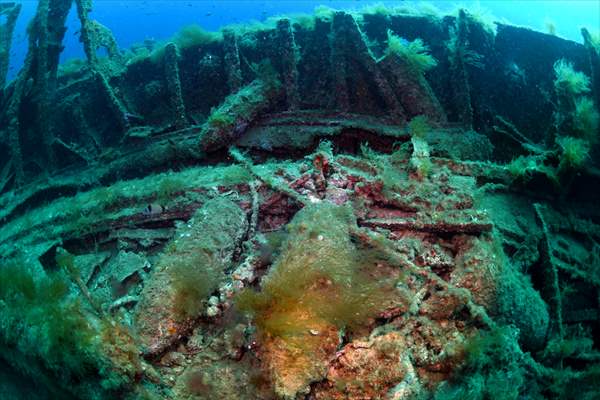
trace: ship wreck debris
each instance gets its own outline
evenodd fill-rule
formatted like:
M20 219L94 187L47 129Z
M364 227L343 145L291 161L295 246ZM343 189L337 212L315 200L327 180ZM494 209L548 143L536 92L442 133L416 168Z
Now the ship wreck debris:
M275 19L272 24L224 28L219 34L189 26L166 42L121 49L109 29L91 18L92 0L75 0L86 59L58 64L72 0L41 0L29 28L29 50L20 73L5 86L10 42L20 5L10 2L0 3L0 125L0 378L18 383L5 389L26 398L137 399L316 399L596 398L600 390L600 191L598 107L600 103L600 49L588 31L582 29L583 45L544 33L500 23L490 25L462 8L454 15L434 15L406 9L349 12L321 9L315 15Z

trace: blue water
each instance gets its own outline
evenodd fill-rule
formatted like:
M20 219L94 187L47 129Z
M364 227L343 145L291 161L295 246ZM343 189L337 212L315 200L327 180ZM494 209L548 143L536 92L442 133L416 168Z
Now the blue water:
M111 29L121 47L125 48L149 38L158 39L167 38L186 25L197 24L208 30L217 30L225 25L255 20L262 21L271 16L292 13L312 13L316 6L323 5L337 9L358 9L377 3L370 1L330 1L326 0L314 1L278 1L224 0L220 1L186 0L153 1L149 0L95 0L92 17ZM600 0L558 1L527 0L523 1L500 0L488 1L434 1L428 2L446 13L460 6L482 10L500 21L507 21L516 25L527 26L540 31L546 31L548 22L555 24L557 35L581 43L580 27L584 26L593 31L600 32ZM9 79L13 78L22 64L27 50L26 26L36 11L37 1L21 1L23 8L18 21L12 47ZM61 56L63 61L75 57L84 57L78 34L79 24L74 7L67 21L67 32L64 43L65 49ZM405 1L379 1L388 6L420 3Z

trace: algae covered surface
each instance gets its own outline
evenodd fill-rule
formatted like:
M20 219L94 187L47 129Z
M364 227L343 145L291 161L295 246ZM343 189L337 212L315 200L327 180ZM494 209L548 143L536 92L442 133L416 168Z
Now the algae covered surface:
M549 34L494 21L466 8L445 15L424 7L375 5L356 12L319 7L314 14L282 16L260 23L227 26L213 33L196 26L184 27L170 39L121 48L109 28L94 19L92 0L39 0L27 33L28 53L19 75L7 82L11 40L22 5L0 1L0 341L0 399L394 399L595 399L600 397L600 185L599 155L600 49L595 33L582 28L583 45ZM70 9L76 12L85 59L59 63Z

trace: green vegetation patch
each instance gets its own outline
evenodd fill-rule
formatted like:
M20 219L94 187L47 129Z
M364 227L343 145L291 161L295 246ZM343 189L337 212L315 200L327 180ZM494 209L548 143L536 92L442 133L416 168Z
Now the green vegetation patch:
M306 207L298 213L289 226L289 235L283 246L282 253L263 282L260 293L249 289L238 296L236 304L242 310L250 313L262 334L281 337L292 337L306 331L306 321L293 317L298 315L298 308L302 308L306 313L339 328L352 327L365 322L381 305L383 292L380 285L371 281L361 269L361 256L350 240L349 231L355 222L350 209L327 203L321 203Z
M572 63L571 63L564 59L560 59L554 63L554 70L556 78L554 83L556 91L560 94L571 96L589 92L590 88L590 80L585 74L574 70Z
M560 160L559 169L561 170L580 169L589 157L590 147L589 143L586 139L581 139L568 136L557 137L556 141L560 148Z
M23 372L35 378L39 371L52 374L64 388L85 398L112 398L116 392L122 390L131 382L139 364L137 352L133 350L131 339L125 328L115 322L96 317L71 291L71 284L65 272L61 271L48 275L43 275L27 265L16 260L0 265L0 343L8 348L15 348L24 359L11 359L22 367L27 369ZM92 381L95 394L91 394Z
M388 47L386 51L387 55L393 54L398 56L406 62L412 72L421 74L437 66L437 60L429 54L429 47L420 39L416 39L413 41L408 41L396 35L390 30L388 30Z
M173 307L178 320L196 317L201 311L208 297L217 287L224 277L223 271L230 261L231 254L236 244L236 238L245 231L245 215L236 204L225 198L220 197L209 201L201 208L197 212L189 223L177 232L175 240L168 245L167 250L161 257L161 264L160 269L164 267L170 277L174 293L174 302Z
M582 97L575 100L575 107L573 117L573 128L578 137L584 138L588 140L592 143L598 141L598 133L600 122L600 115L596 109L593 100L588 97Z
M466 399L479 400L490 399L515 400L519 398L541 398L535 385L529 385L531 377L527 373L524 355L520 349L517 341L518 333L516 329L509 327L498 327L488 331L481 331L468 341L463 349L465 356L465 362L461 369L457 371L451 381L443 383L436 393L435 400L459 400Z
M198 25L192 24L183 27L176 33L172 40L180 49L203 46L217 41L221 39L221 35L217 32L213 32L207 31Z

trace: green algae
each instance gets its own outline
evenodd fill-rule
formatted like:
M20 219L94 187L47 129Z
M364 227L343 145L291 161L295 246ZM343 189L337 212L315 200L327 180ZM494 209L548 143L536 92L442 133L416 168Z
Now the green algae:
M236 308L250 316L257 329L257 341L267 355L263 363L273 381L274 390L281 398L291 398L302 392L306 392L308 385L325 377L328 361L333 357L342 335L350 336L370 323L384 307L385 301L393 286L384 280L378 281L369 275L367 257L359 252L351 240L350 231L355 223L350 208L324 202L307 206L298 212L288 227L289 232L278 257L261 283L259 291L248 289L240 293L235 300Z
M463 349L465 356L465 361L462 367L456 371L452 380L442 384L435 394L435 400L461 400L472 399L477 400L492 399L515 400L524 396L531 399L542 398L535 383L528 374L527 369L526 357L520 349L517 340L518 334L515 329L507 326L479 332L467 342Z
M222 40L222 35L218 32L213 32L207 31L198 25L192 24L183 27L174 35L170 39L162 41L154 45L153 49L149 50L143 46L138 46L135 52L131 54L127 64L132 64L140 62L147 59L154 63L159 63L164 59L166 46L170 43L174 43L179 50L185 50L191 48L200 48Z
M423 115L418 115L410 120L408 124L408 130L411 136L423 139L429 130L431 129L428 120L427 116Z
M236 227L243 230L243 225L238 221L243 220L243 214L237 205L225 198L218 197L206 202L192 218L188 224L177 232L176 239L169 244L158 268L165 270L170 277L170 283L174 292L173 309L177 320L181 321L199 316L209 296L224 278L224 270L228 265L231 259L223 259L222 256L237 244L228 242L237 235Z
M587 97L582 97L575 100L575 106L573 116L573 130L577 137L586 138L590 143L594 143L598 141L598 132L600 124L600 115L596 109L593 100Z
M396 55L405 61L411 71L417 74L421 74L433 68L437 65L437 60L429 54L429 47L420 39L416 39L412 41L408 42L397 36L389 29L387 35L388 35L387 41L388 46L386 51L388 55Z
M584 73L574 70L572 63L564 59L560 59L554 63L554 71L556 78L554 84L555 90L560 93L569 96L579 95L590 91L590 80Z
M350 239L349 230L354 222L349 208L323 203L317 205L309 206L300 211L289 226L289 233L282 250L271 271L264 281L259 292L248 290L239 295L236 302L239 309L250 314L263 335L287 337L306 331L305 320L294 320L296 313L291 311L299 307L315 317L335 326L339 329L355 327L365 322L381 305L383 291L380 285L371 281L360 268L360 258Z
M94 317L78 298L71 296L71 285L64 271L43 275L15 260L0 266L0 342L11 348L16 348L22 358L13 358L14 363L21 365L27 374L34 377L41 373L50 374L61 381L61 386L75 394L90 398L105 399L113 398L116 392L128 389L139 365L136 352L132 352L131 339L126 329L119 324ZM89 387L91 379L100 386L95 388Z
M590 145L588 141L583 139L567 136L561 136L563 137L558 137L556 141L560 149L560 155L559 170L563 171L580 169L589 158L590 149Z
M234 185L248 183L252 178L246 169L238 165L229 166L217 166L195 167L176 172L166 172L148 176L144 178L119 181L108 187L100 187L81 192L71 197L62 197L27 213L5 224L0 232L0 238L3 242L2 252L7 256L12 254L14 249L6 239L12 237L20 237L25 234L34 233L32 240L37 241L42 239L50 241L83 233L92 233L105 228L111 222L123 218L139 216L149 204L169 200L169 204L161 204L165 206L176 204L182 207L204 198L193 190L208 190L219 185ZM45 248L38 251L44 252Z
M207 124L212 128L219 129L227 128L234 124L235 120L233 116L223 111L217 109L213 109L210 114L207 120Z
M151 275L146 281L134 314L137 336L144 351L148 354L157 354L162 352L182 335L187 334L194 321L205 314L209 296L217 290L226 277L224 272L232 266L234 251L240 246L242 237L247 231L246 216L239 206L225 196L218 196L208 200L196 211L188 221L179 225L171 241L164 247L163 252L159 255Z
M217 288L223 277L215 268L210 265L210 264L200 249L197 254L194 253L187 257L182 257L173 260L174 262L169 272L171 276L174 293L174 298L173 311L177 320L183 320L195 317L199 315L203 308L209 295ZM182 250L178 249L173 251L173 257L181 256L177 252Z

